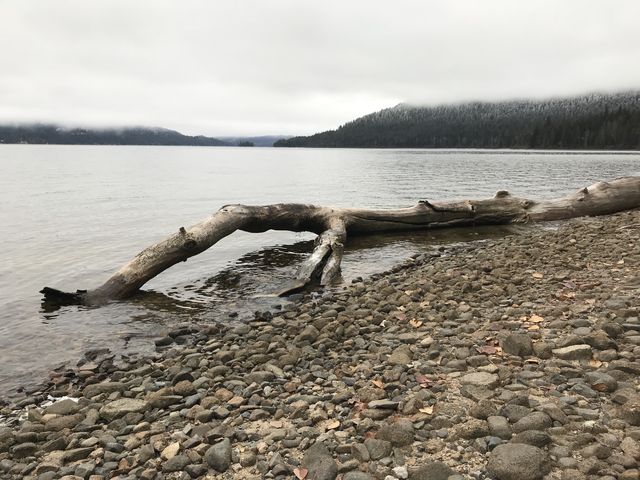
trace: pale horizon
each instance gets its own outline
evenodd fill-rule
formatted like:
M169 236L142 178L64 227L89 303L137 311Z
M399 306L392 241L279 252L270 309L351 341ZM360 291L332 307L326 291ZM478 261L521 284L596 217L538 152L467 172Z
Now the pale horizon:
M189 135L222 136L307 135L335 128L358 117L402 103L438 105L471 101L493 101L577 96L593 92L610 93L640 89L640 30L636 26L640 3L623 0L608 3L579 0L511 2L506 0L472 1L399 1L391 7L385 2L356 0L346 3L333 0L317 5L290 0L229 2L185 1L127 2L123 0L87 2L68 0L53 3L35 0L15 2L1 1L0 42L11 47L0 50L0 123L47 123L95 128L136 126L169 128Z

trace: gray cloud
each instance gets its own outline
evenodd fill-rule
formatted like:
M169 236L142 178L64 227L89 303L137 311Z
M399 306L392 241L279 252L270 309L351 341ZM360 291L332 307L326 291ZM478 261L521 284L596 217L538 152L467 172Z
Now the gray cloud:
M636 23L640 15L640 3L634 0L547 0L525 1L501 0L380 1L374 0L327 0L320 2L293 0L142 1L118 0L11 0L0 0L0 121L47 121L95 125L154 125L210 135L291 133L303 134L331 128L363 114L404 101L429 104L477 99L553 96L640 87L640 31Z

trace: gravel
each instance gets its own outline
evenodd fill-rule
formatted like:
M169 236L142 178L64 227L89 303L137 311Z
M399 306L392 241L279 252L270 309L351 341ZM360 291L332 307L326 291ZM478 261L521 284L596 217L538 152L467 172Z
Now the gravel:
M640 451L640 211L577 220L548 226L523 227L510 237L448 247L414 258L389 272L320 292L305 293L285 308L258 313L245 325L227 325L227 317L205 324L177 324L161 338L154 355L116 358L106 349L95 349L77 364L56 368L40 390L4 403L0 410L0 478L44 480L57 478L228 479L291 478L353 480L436 479L513 480L560 479L638 479Z

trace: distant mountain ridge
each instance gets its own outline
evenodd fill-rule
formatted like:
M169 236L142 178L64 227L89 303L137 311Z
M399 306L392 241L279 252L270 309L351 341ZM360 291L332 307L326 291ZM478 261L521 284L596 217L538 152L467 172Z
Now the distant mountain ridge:
M640 149L640 90L613 94L591 94L574 97L532 101L520 100L497 102L476 102L435 106L418 106L402 104L367 115L347 123L337 129L302 137L296 137L276 142L275 147L408 148L518 148L541 149Z
M141 127L96 129L82 128L68 128L50 124L31 124L29 125L0 125L0 144L62 144L85 145L146 145L169 146L227 146L231 144L213 137L184 135L176 131L162 128L151 128Z

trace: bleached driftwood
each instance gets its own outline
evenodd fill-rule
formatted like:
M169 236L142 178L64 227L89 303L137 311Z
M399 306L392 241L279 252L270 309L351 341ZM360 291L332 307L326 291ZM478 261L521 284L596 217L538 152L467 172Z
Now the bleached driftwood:
M104 284L94 289L67 293L47 287L42 290L46 300L62 304L99 304L132 296L147 282L168 268L204 251L234 231L259 232L270 230L309 231L318 235L313 253L300 267L292 284L281 290L281 296L306 286L314 277L318 277L321 285L331 284L340 278L340 265L347 236L399 231L480 225L520 223L559 220L583 216L603 215L640 207L640 177L623 177L607 182L599 182L562 198L539 201L515 197L501 190L491 199L437 202L420 201L413 207L400 209L376 210L357 208L338 208L299 204L277 204L264 206L226 205L203 221L186 229L182 227L166 239L145 249L108 279Z

